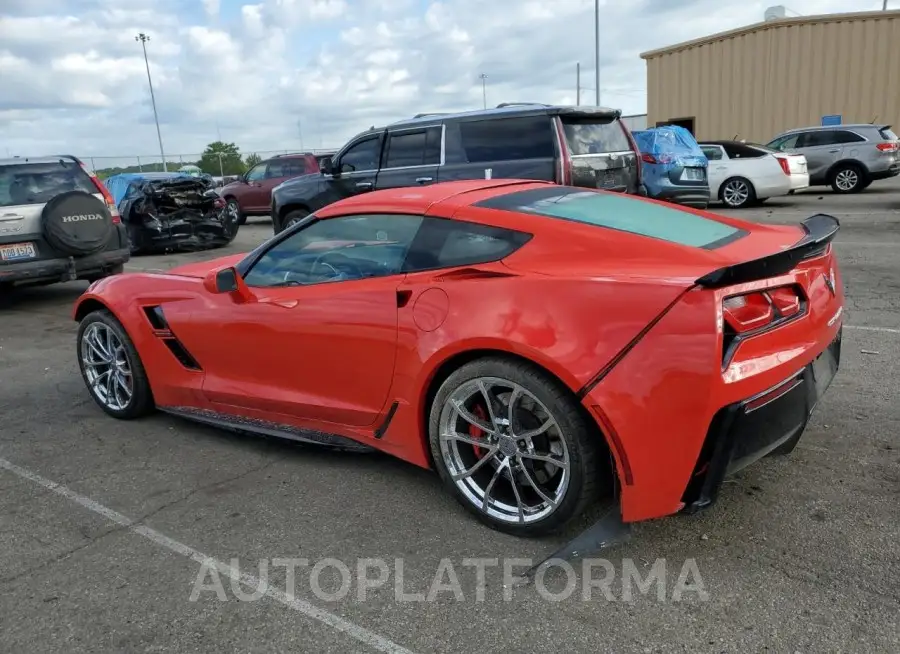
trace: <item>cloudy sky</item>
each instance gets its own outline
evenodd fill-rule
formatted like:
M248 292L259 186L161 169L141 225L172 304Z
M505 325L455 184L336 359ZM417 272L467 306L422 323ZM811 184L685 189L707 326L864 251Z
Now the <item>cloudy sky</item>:
M151 156L159 152L141 46L134 40L139 31L149 34L148 53L166 153L196 156L209 142L218 139L237 143L243 152L332 148L369 126L427 111L465 110L483 106L481 74L485 73L488 106L505 101L576 102L576 62L582 62L582 102L594 102L593 0L258 0L33 0L0 0L0 156L65 152L96 158L97 168L114 162L99 157ZM645 112L646 71L640 52L762 20L764 10L778 0L601 0L601 102L629 113ZM881 0L787 0L788 15L881 9Z

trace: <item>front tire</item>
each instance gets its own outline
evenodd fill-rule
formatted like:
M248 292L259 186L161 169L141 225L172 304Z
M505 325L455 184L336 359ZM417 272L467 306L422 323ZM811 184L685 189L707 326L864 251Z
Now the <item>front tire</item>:
M226 199L225 211L229 213L235 225L240 226L245 225L248 216L241 210L240 205L237 200L233 198Z
M152 393L142 362L132 342L122 325L112 314L105 310L97 310L87 315L80 323L77 336L77 356L82 377L93 399L107 414L120 419L133 419L149 414L154 408Z
M726 180L722 185L720 192L720 199L728 208L735 209L740 209L752 205L756 200L756 194L752 183L744 177L734 177Z
M296 209L291 211L285 216L282 231L290 228L297 223L309 216L310 212L303 209Z
M430 408L429 425L430 448L437 471L443 483L463 506L480 520L496 530L520 536L537 536L557 531L582 512L611 481L608 468L603 465L601 438L569 390L541 370L526 363L495 357L474 360L454 371L441 385Z
M835 193L844 194L858 193L867 187L863 170L859 166L852 164L842 164L832 171L830 178L830 183L832 188Z

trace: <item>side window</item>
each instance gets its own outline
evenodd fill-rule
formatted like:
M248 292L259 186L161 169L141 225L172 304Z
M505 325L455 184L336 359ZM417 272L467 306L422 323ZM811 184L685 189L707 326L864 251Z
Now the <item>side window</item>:
M549 116L540 115L527 117L505 118L462 122L458 124L462 147L469 163L475 163L545 158L555 157L553 133Z
M843 144L864 142L865 140L861 135L848 131L834 131L833 135L834 137L834 143L838 143Z
M271 247L250 269L243 278L247 285L257 287L290 286L354 280L400 274L408 252L423 220L422 216L367 214L317 220Z
M384 168L394 168L427 165L438 165L440 161L440 151L441 127L437 126L415 131L407 130L389 134Z
M800 135L798 142L798 147L811 147L832 145L836 143L833 131L824 131L816 131L806 132Z
M768 145L770 148L781 151L798 147L798 143L799 137L803 134L793 134L784 136L771 141Z
M380 152L380 138L373 137L357 142L349 147L340 158L341 172L366 171L377 170L379 166Z
M301 158L290 158L274 160L269 163L266 178L277 178L298 176L304 174L305 170L305 160Z
M531 238L530 234L496 227L461 221L435 218L426 218L418 236L409 251L404 268L404 272L411 272L434 269L471 265L496 261L508 256L522 246Z
M253 182L260 181L264 179L266 175L268 163L264 162L253 167L247 174L246 179L249 182Z
M724 157L721 149L717 147L711 146L702 146L701 148L707 159L711 161L716 160L720 160Z

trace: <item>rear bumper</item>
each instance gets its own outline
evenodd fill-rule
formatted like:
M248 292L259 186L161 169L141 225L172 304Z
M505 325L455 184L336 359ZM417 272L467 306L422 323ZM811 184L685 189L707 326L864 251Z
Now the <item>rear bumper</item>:
M711 424L692 476L682 498L685 512L692 513L712 505L716 500L724 478L748 466L792 439L799 438L819 400L830 385L840 365L841 335L840 330L832 343L812 362L800 372L776 386L745 400L724 407L717 412Z
M130 250L126 248L112 251L104 251L90 256L26 261L5 265L0 271L0 282L33 283L68 281L110 274L115 272L130 259Z
M651 196L657 199L692 207L704 209L709 205L710 199L710 192L708 186L702 187L691 186L693 187L675 187L661 188L655 196Z
M96 277L114 272L131 258L128 237L124 226L120 223L115 225L105 249L94 254L83 256L70 256L57 252L39 235L32 235L15 238L8 237L2 240L12 242L17 241L34 243L39 258L0 264L0 283L9 283L38 284Z
M894 177L900 175L900 163L896 163L884 170L869 173L869 178L872 180L879 180Z
M810 179L809 174L799 174L795 173L790 175L790 190L794 191L806 189L810 186Z

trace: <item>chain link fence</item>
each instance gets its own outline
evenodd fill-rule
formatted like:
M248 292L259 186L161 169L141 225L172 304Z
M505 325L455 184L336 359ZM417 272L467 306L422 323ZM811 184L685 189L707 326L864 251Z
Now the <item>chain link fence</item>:
M177 171L184 166L198 166L204 172L216 177L224 177L240 174L259 161L276 156L300 152L296 150L248 150L242 152L240 157L226 153L209 154L204 157L203 153L167 154L164 167L162 158L158 155L103 156L78 156L98 177L105 178L115 174L125 173ZM310 149L301 151L315 154L328 154L334 152L339 148L331 149Z

